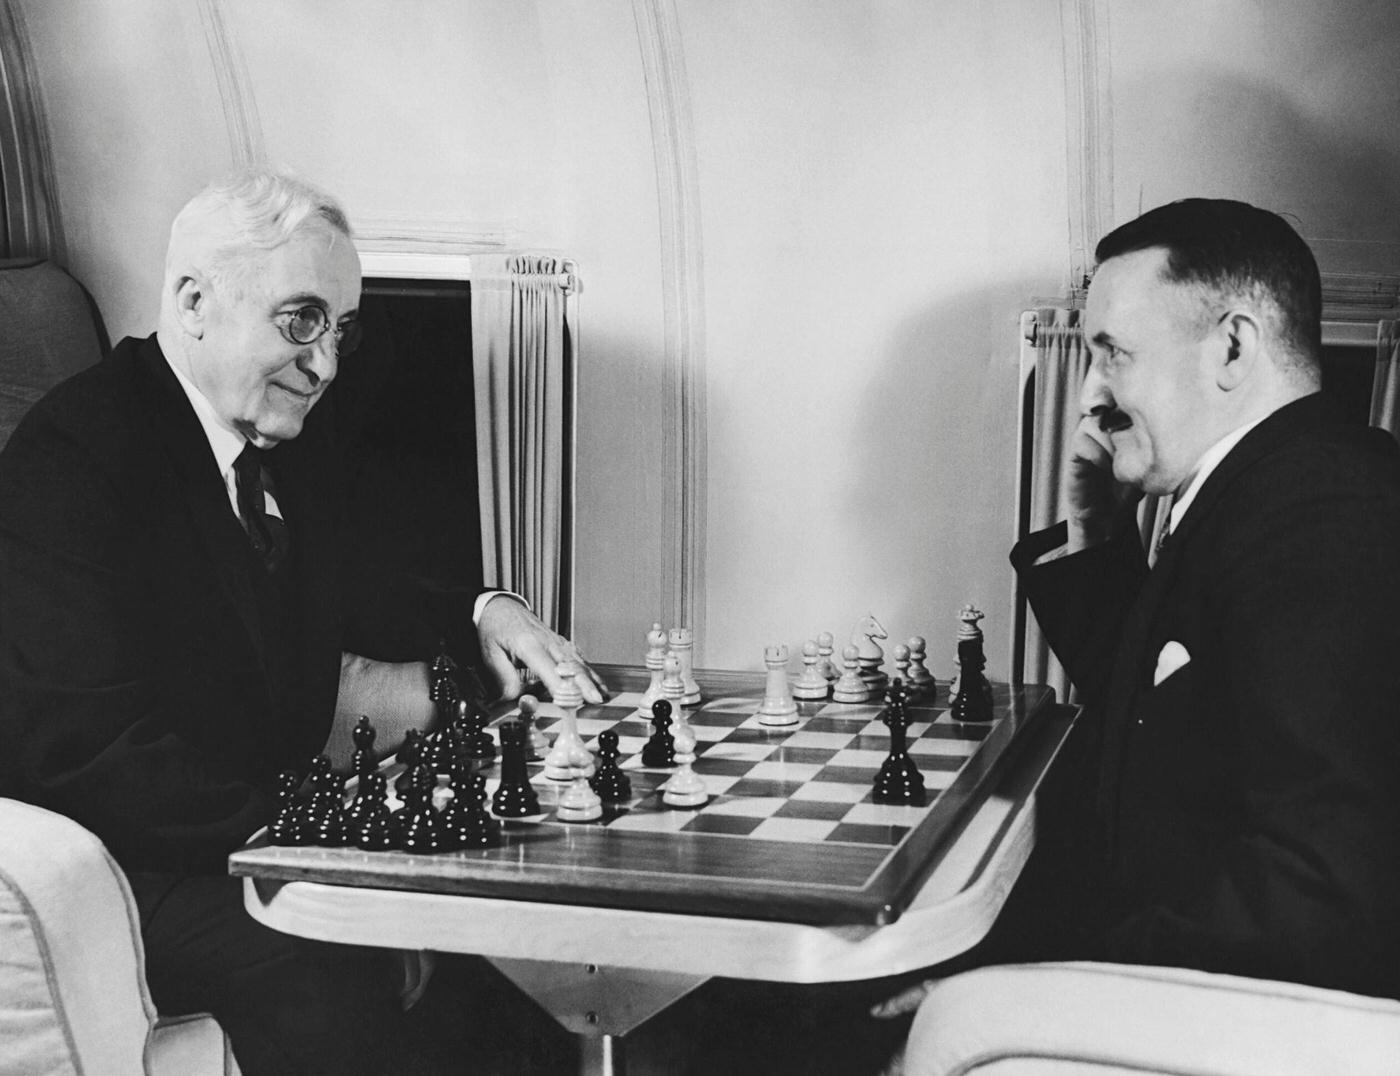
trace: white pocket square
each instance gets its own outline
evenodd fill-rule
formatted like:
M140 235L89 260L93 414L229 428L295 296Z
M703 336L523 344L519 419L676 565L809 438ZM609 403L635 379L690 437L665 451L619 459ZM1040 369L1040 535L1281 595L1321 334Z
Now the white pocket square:
M1158 656L1154 673L1153 687L1160 684L1167 678L1191 661L1191 656L1183 645L1175 641L1169 641L1163 647Z

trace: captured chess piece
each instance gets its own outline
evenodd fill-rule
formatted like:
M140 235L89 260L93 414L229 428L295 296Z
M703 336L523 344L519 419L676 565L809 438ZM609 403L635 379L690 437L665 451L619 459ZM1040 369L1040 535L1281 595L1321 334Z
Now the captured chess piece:
M700 688L693 674L693 662L694 640L691 628L682 627L673 629L669 633L668 640L670 651L678 658L683 691L680 701L681 706L695 706L699 704L702 697Z
M463 756L459 756L459 762L454 768L450 785L453 795L440 816L443 849L498 848L502 842L500 823L486 811L486 778Z
M456 679L456 664L443 648L434 659L429 669L429 697L438 710L440 724L445 725L452 716L450 708L461 696Z
M962 722L987 722L993 719L992 689L983 672L986 662L983 646L983 635L978 623L985 615L969 604L960 609L959 617L962 623L958 635L957 651L958 657L958 675L954 694L950 700L950 718Z
M404 738L395 759L404 767L394 783L394 789L400 800L405 799L407 789L412 777L412 772L423 759L424 751L424 742L421 730L412 727L406 730Z
M455 704L453 724L462 746L460 751L476 763L479 768L489 766L496 758L496 746L485 726L488 716L482 709L466 699L459 699Z
M757 711L759 723L766 726L786 726L798 723L798 709L788 682L786 670L789 655L788 646L781 644L766 647L764 658L766 669L765 694Z
M618 733L613 729L606 729L598 734L598 770L590 780L590 785L604 804L622 804L630 801L632 793L630 778L620 769L618 762L620 753Z
M835 703L857 703L866 701L873 695L872 690L860 675L859 670L858 648L851 644L843 649L843 672L832 687L832 698Z
M874 695L883 692L889 679L881 669L885 653L875 640L887 638L887 633L878 620L870 613L860 619L852 629L850 641L857 649L859 674Z
M431 853L441 850L444 842L439 817L432 803L432 793L437 785L436 776L425 763L420 762L406 772L409 778L400 794L404 804L393 816L395 846L411 853Z
M830 692L831 685L820 670L820 649L817 640L808 639L803 648L803 669L792 685L791 691L794 698L802 700L825 700Z
M366 715L361 715L351 733L354 746L351 762L352 773L361 778L376 768L378 760L373 747L377 732Z
M670 702L665 699L661 699L653 703L651 721L653 732L641 752L642 765L649 767L669 767L675 764L675 741L669 730L673 722L672 717L673 708Z
M303 826L304 802L299 793L302 778L296 770L284 770L278 774L276 795L277 809L268 831L269 841L275 845L291 846L308 843Z
M672 808L693 809L704 805L708 800L708 794L703 779L693 769L697 740L694 731L682 715L677 725L677 730L674 740L674 755L678 770L662 787L662 800L665 805Z
M530 782L526 757L527 732L521 721L509 720L498 726L501 742L501 763L500 780L491 804L496 815L507 818L517 818L541 813L538 795Z
M648 647L645 659L645 667L650 675L649 682L639 701L639 713L650 715L651 704L662 696L662 684L665 660L667 652L668 638L660 623L655 622L646 637Z
M886 708L881 719L890 730L890 752L873 781L873 801L882 804L905 804L921 806L927 801L924 780L907 752L907 731L910 721L906 708L906 694L902 681L895 679L886 694Z
M310 843L332 847L344 844L343 811L344 782L333 770L329 757L323 754L313 759L308 781L312 791L303 819L304 830Z
M387 780L383 771L374 770L360 777L355 797L345 812L345 842L368 851L386 851L393 847L394 841L392 816L386 800Z

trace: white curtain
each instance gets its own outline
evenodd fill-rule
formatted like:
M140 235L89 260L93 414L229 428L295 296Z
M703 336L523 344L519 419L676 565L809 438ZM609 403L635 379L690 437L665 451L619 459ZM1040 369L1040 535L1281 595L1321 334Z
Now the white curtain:
M1022 535L1048 527L1067 517L1068 505L1064 491L1066 452L1081 415L1080 388L1089 368L1090 356L1084 340L1079 309L1045 308L1034 312L1033 338L1029 340L1032 352L1031 397L1025 402L1031 413L1023 425L1023 450L1022 473L1028 486L1028 496L1023 494L1023 513L1019 528ZM1053 686L1061 700L1072 700L1072 688L1067 673L1051 651L1031 613L1018 592L1016 616L1024 621L1024 655L1021 665L1023 681ZM1153 548L1170 508L1170 498L1144 497L1137 511L1145 549Z
M545 623L564 634L571 634L573 479L574 371L576 335L573 264L550 255L472 255L472 334L483 558L486 585L520 593Z
M1080 310L1042 309L1035 312L1032 346L1033 356L1031 415L1024 435L1029 491L1026 516L1021 523L1022 534L1038 531L1066 517L1067 504L1064 497L1065 451L1080 417L1080 387L1089 368L1089 354L1080 325ZM1025 610L1024 682L1052 685L1061 701L1071 697L1068 675L1048 647L1031 612Z
M1370 424L1388 430L1400 440L1400 321L1384 320L1379 323L1377 353L1371 404Z

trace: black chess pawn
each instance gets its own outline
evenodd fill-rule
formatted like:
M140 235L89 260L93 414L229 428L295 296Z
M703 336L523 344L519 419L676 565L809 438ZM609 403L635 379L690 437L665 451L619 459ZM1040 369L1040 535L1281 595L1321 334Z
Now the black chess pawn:
M430 672L429 699L437 704L455 703L460 696L460 692L455 676L457 667L452 658L442 649L432 662Z
M312 795L303 815L303 832L307 842L327 846L338 846L344 843L343 820L343 807L344 785L343 779L333 771L329 757L323 754L313 760L308 780Z
M631 779L618 767L619 749L619 738L616 730L608 729L598 733L598 769L589 780L590 786L604 803L617 804L629 802L631 796Z
M495 761L497 750L490 733L485 729L489 714L467 699L461 699L456 704L456 717L453 724L459 724L464 740L466 754L482 767L488 766Z
M486 778L480 771L459 769L454 775L453 784L454 795L450 811L444 813L452 847L463 849L499 847L502 842L500 823L486 810Z
M509 818L523 817L541 813L538 795L530 782L526 758L528 733L524 725L516 719L500 723L499 730L501 741L501 768L500 781L493 798L492 806L496 815Z
M409 773L409 779L402 793L403 805L394 815L395 846L412 853L431 853L441 850L444 842L439 817L432 803L432 793L436 786L436 776L426 764L419 762Z
M950 718L960 722L990 722L993 718L992 689L983 672L986 662L980 638L959 639L958 646L959 676L957 693L950 701Z
M401 800L405 798L406 791L412 779L413 770L423 760L423 738L421 730L414 728L409 728L396 756L403 768L394 783L395 792Z
M652 714L651 723L654 731L641 752L642 765L650 767L669 767L675 765L675 743L673 735L668 731L672 723L672 705L667 699L658 699L652 705Z
M907 752L907 731L909 720L906 708L906 694L902 682L896 678L886 695L887 706L881 719L890 730L891 750L873 782L873 799L875 803L894 804L923 805L927 800L924 780Z
M381 771L375 770L360 777L355 797L344 813L345 842L370 851L385 851L393 846L391 814L386 801L387 779Z
M286 770L279 773L277 780L277 809L268 831L269 841L275 845L294 845L307 843L303 837L303 822L304 802L299 794L301 777L295 770Z
M352 741L355 745L351 763L352 772L362 778L369 772L376 768L378 760L373 747L378 732L370 722L368 716L362 715L352 731Z

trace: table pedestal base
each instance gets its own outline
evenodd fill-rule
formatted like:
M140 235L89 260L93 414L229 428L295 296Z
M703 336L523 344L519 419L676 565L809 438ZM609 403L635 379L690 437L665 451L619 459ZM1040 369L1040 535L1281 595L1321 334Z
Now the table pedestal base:
M589 1076L625 1076L622 1037L705 982L708 976L599 966L594 964L558 964L553 962L492 957L491 962L581 1040L581 1072Z

